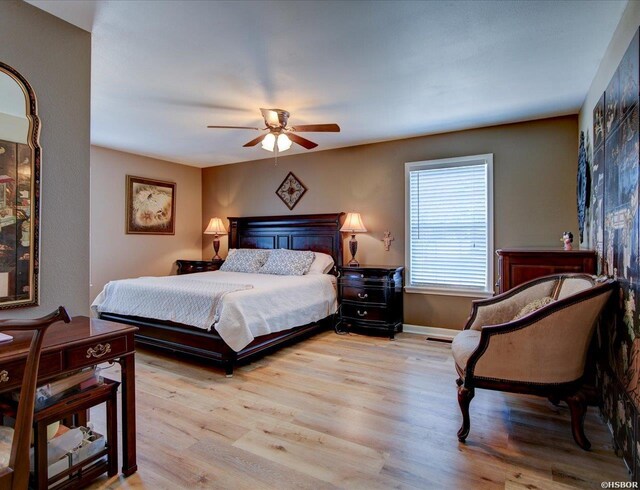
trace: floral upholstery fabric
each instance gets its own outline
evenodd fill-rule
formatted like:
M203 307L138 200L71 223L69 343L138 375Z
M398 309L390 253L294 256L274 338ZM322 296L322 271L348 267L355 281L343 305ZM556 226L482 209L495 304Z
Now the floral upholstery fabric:
M4 426L0 426L0 468L6 468L9 464L11 450L14 431L13 428L8 427Z
M238 249L228 255L225 261L220 268L221 271L234 272L258 273L267 260L271 251L263 249Z
M263 274L286 275L304 275L310 268L315 256L314 252L308 251L298 251L283 249L272 250L267 261L259 272Z

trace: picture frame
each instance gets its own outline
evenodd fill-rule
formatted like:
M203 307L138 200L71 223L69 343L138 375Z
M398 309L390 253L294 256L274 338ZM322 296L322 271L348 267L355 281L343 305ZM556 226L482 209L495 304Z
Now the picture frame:
M126 234L167 235L175 235L175 219L176 183L159 180L127 175L125 191L126 196L125 213L125 224Z

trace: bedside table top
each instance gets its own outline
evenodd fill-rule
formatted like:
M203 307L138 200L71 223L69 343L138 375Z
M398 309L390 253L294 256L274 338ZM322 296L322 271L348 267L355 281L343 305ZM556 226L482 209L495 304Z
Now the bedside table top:
M405 268L401 264L400 266L396 265L363 265L355 266L343 265L341 266L337 266L337 268L342 270L349 271L349 270L356 271L360 271L360 270L364 271L371 270L369 271L382 270L386 271L395 270L401 270Z

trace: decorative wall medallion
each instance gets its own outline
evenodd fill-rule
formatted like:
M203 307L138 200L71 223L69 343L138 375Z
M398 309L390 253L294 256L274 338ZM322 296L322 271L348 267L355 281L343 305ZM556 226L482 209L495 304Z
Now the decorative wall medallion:
M290 171L276 191L277 194L287 206L291 211L306 192L307 190L306 186L291 172Z

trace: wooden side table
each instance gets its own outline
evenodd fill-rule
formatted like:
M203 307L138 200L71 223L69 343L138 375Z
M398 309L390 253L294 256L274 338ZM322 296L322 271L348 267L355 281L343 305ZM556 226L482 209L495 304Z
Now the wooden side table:
M178 275L202 272L211 271L217 271L224 262L224 260L207 261L185 260L177 260L176 262L178 267L177 272Z
M402 332L403 312L403 299L402 292L404 266L338 266L338 291L340 307L339 314L339 320L341 327L347 330L356 330L365 333L383 333L393 339L396 332Z

